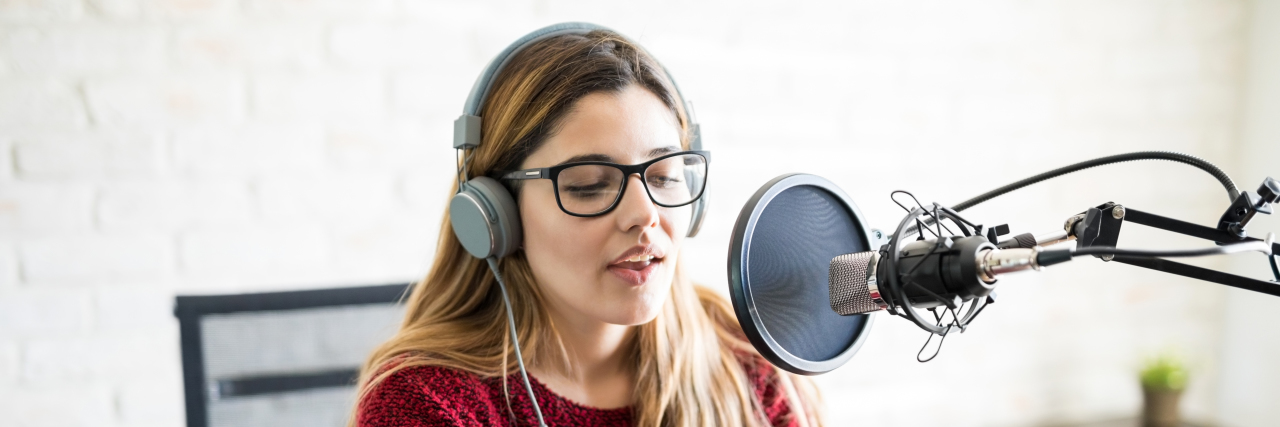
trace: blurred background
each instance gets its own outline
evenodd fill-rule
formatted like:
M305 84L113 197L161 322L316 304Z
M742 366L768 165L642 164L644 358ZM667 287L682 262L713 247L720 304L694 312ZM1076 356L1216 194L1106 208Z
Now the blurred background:
M1026 176L1094 157L1141 150L1169 150L1199 156L1226 169L1242 190L1254 191L1265 176L1280 176L1280 0L671 1L177 0L0 0L0 426L184 426L182 369L173 297L410 282L429 267L454 171L451 127L475 78L489 59L517 37L546 24L574 20L605 24L638 41L666 65L696 108L706 145L715 155L709 184L713 203L705 227L684 252L697 282L726 293L726 254L734 219L750 195L769 179L788 171L818 174L842 186L876 227L890 228L903 214L888 198L892 189L912 190L922 201L952 204ZM818 378L833 425L972 426L1078 425L1137 416L1143 399L1136 375L1145 358L1164 351L1180 354L1191 370L1182 413L1196 425L1280 426L1280 330L1274 326L1280 299L1138 268L1088 259L1001 280L1000 299L963 334L949 337L934 362L914 360L927 335L905 320L881 315L861 351L843 368ZM1148 161L1090 170L1024 189L964 212L983 224L1009 223L1015 233L1057 231L1067 217L1107 201L1212 227L1229 202L1213 178L1184 164ZM1121 247L1195 247L1207 243L1131 225L1121 235ZM1269 281L1262 254L1197 260L1192 263ZM1254 235L1280 231L1280 218L1262 216L1249 227Z

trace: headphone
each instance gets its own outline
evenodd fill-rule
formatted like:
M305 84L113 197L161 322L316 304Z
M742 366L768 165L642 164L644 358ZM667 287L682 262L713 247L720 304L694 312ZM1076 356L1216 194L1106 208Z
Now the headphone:
M451 199L449 209L452 229L465 249L475 257L483 259L492 257L501 258L515 251L521 245L522 231L517 205L508 190L495 179L482 176L468 179L465 170L467 158L460 164L458 192ZM478 147L481 142L481 119L478 115L492 86L494 77L498 75L510 59L527 46L547 38L568 34L583 34L596 30L613 31L605 27L587 23L569 22L544 27L522 37L507 47L490 62L474 84L465 104L463 113L454 122L454 149L461 150ZM690 104L686 102L670 73L662 68L684 106L692 133L690 146L694 150L702 150L699 124L695 122ZM687 237L694 237L700 229L707 209L707 190L693 203L692 216Z

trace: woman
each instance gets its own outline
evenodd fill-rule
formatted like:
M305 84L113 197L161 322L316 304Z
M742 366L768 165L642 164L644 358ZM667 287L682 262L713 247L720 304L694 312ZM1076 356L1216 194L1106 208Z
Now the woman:
M466 177L498 177L515 198L523 230L522 247L497 263L511 301L518 347L513 347L501 291L485 262L466 253L446 214L433 267L407 298L406 316L398 333L374 351L363 367L353 426L536 425L540 416L549 425L818 426L816 392L808 380L791 376L766 363L745 339L724 297L692 284L681 269L680 253L691 219L690 199L702 193L697 189L671 196L680 175L665 176L657 169L699 155L688 151L691 131L682 100L660 65L639 47L607 29L539 39L515 53L496 76L480 111L484 131L479 145L462 160ZM519 179L526 171L559 166L557 179ZM648 166L631 175L614 166L584 161ZM527 394L516 355L523 354L530 385ZM576 185L586 178L599 185Z

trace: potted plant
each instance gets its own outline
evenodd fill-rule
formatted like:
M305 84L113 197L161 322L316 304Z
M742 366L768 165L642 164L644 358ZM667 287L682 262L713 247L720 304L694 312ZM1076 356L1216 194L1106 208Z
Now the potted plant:
M1143 391L1143 425L1147 427L1173 427L1179 425L1180 420L1178 407L1181 394L1185 388L1188 377L1187 369L1180 359L1168 354L1164 354L1147 361L1141 371L1140 380Z

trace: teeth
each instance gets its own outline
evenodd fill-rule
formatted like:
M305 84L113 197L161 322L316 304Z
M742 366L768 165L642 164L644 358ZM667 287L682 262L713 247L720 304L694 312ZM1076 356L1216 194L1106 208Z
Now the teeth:
M639 262L652 260L654 257L651 255L638 255L634 257L627 260L625 261L630 262Z

